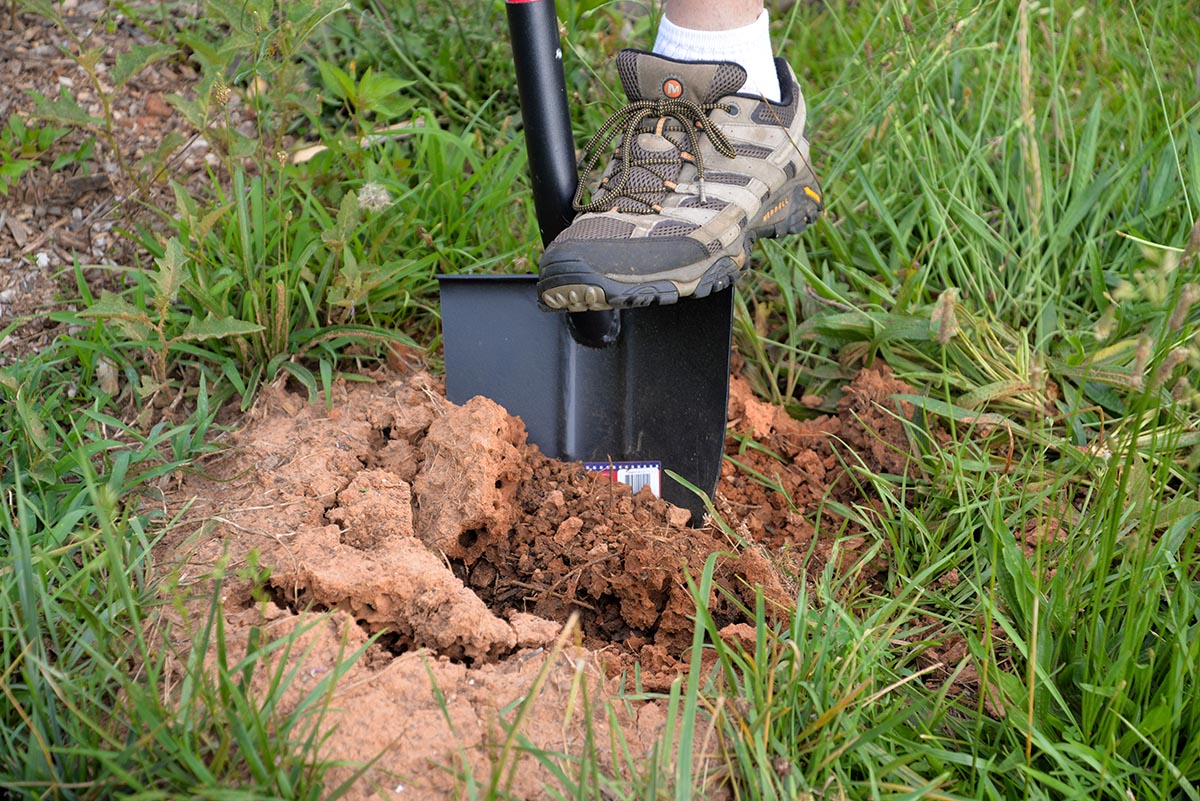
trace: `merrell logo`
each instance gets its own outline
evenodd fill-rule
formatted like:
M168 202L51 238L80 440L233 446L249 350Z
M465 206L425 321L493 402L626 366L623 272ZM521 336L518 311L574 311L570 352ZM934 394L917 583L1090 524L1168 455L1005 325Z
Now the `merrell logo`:
M790 202L790 198L784 198L764 214L762 218L762 222L767 222L787 206Z
M683 92L683 86L679 80L672 78L668 78L663 84L662 89L663 93L666 97L674 99L681 96Z

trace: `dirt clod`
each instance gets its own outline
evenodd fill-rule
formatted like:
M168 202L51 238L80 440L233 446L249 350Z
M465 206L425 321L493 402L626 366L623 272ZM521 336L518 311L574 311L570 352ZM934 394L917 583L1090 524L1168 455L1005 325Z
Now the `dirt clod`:
M514 523L516 511L512 502L520 482L528 473L519 450L526 440L524 425L494 402L482 397L476 397L433 421L421 447L425 463L413 486L419 500L417 513L420 535L427 544L448 556L472 564L484 550L481 534L504 536Z
M512 651L518 640L512 626L492 614L475 593L468 590L422 542L411 537L383 541L370 553L338 543L334 526L310 532L292 554L298 564L294 570L281 572L271 577L271 586L283 591L294 607L314 606L345 611L370 634L386 630L397 638L404 649L429 648L452 659L491 661Z
M368 551L393 540L414 538L410 485L386 470L364 470L356 475L349 485L338 494L339 506L329 511L328 519L343 526L340 541L359 549Z

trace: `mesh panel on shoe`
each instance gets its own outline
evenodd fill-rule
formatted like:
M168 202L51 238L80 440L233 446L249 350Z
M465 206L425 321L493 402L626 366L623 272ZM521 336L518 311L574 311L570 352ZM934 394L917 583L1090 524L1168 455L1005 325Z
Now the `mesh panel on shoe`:
M667 194L661 177L651 170L643 167L637 167L630 172L626 190L636 195L639 199L648 203L661 205L665 199ZM627 207L634 211L646 211L645 207L639 203L630 203L624 198L618 198L618 205L623 208Z
M751 180L750 176L735 173L721 172L707 172L704 179L709 182L741 186L747 186Z
M564 233L563 240L598 239L626 239L630 237L636 226L632 223L603 216L596 216L576 220Z
M649 168L637 167L630 171L628 187L635 192L663 194L663 184L662 177Z
M627 96L631 98L637 93L637 52L630 50L622 50L616 58L618 75Z
M645 168L651 170L663 179L674 180L677 176L681 165L679 161L674 158L675 154L668 150L655 152L645 149L640 143L635 140L630 147L630 157L634 160L662 159L664 163L649 165ZM675 141L667 137L673 143Z
M697 208L715 211L721 211L729 205L727 201L714 198L708 198L702 203L698 197L688 197L678 203L680 208Z
M669 220L658 223L650 230L649 235L653 237L672 236L682 236L696 230L699 226L689 223Z
M660 205L665 202L667 191L663 181L676 181L682 164L677 161L673 162L634 166L629 172L626 183L620 194L632 194L645 203ZM619 195L615 200L615 204L620 211L645 212L648 206ZM630 146L630 156L633 161L665 156L661 153L654 153L643 148L635 140ZM619 160L614 159L610 164L607 174L611 181L619 172ZM595 196L602 200L611 188L601 184Z
M755 108L751 115L751 119L758 124L775 126L790 127L795 116L797 107L795 103L787 106L760 101Z
M733 147L736 155L758 159L764 159L770 156L773 151L768 147L743 143L734 143Z
M746 70L739 65L731 63L722 63L714 76L707 95L712 100L735 93L743 87L746 79Z

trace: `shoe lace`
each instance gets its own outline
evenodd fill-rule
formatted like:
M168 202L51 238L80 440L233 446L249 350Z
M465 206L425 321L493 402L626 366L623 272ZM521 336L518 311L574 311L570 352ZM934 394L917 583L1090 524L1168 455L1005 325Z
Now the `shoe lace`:
M708 112L719 108L728 109L727 105L720 103L696 103L687 99L663 99L633 101L610 116L589 140L582 151L586 158L572 205L578 213L617 209L619 199L625 198L639 205L638 212L649 213L662 210L655 200L662 191L677 191L677 185L663 179L661 188L644 189L630 185L636 167L648 168L658 165L672 165L683 161L693 163L696 169L696 180L700 202L705 202L705 167L700 145L700 134L706 134L716 151L727 158L735 158L735 150L724 132L708 119ZM676 151L635 158L633 144L637 134L647 132L644 122L658 118L658 123L652 130L661 136L667 119L677 120L687 138L689 150L684 150L671 140ZM610 143L619 132L623 136L615 154L621 159L616 172L601 181L602 196L584 200L586 182Z

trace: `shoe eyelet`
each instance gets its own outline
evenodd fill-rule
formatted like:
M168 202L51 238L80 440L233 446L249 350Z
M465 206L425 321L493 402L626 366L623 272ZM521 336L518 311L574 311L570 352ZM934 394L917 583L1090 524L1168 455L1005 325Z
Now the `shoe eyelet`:
M735 104L730 104L724 109L730 117L737 117L740 112L740 107Z

